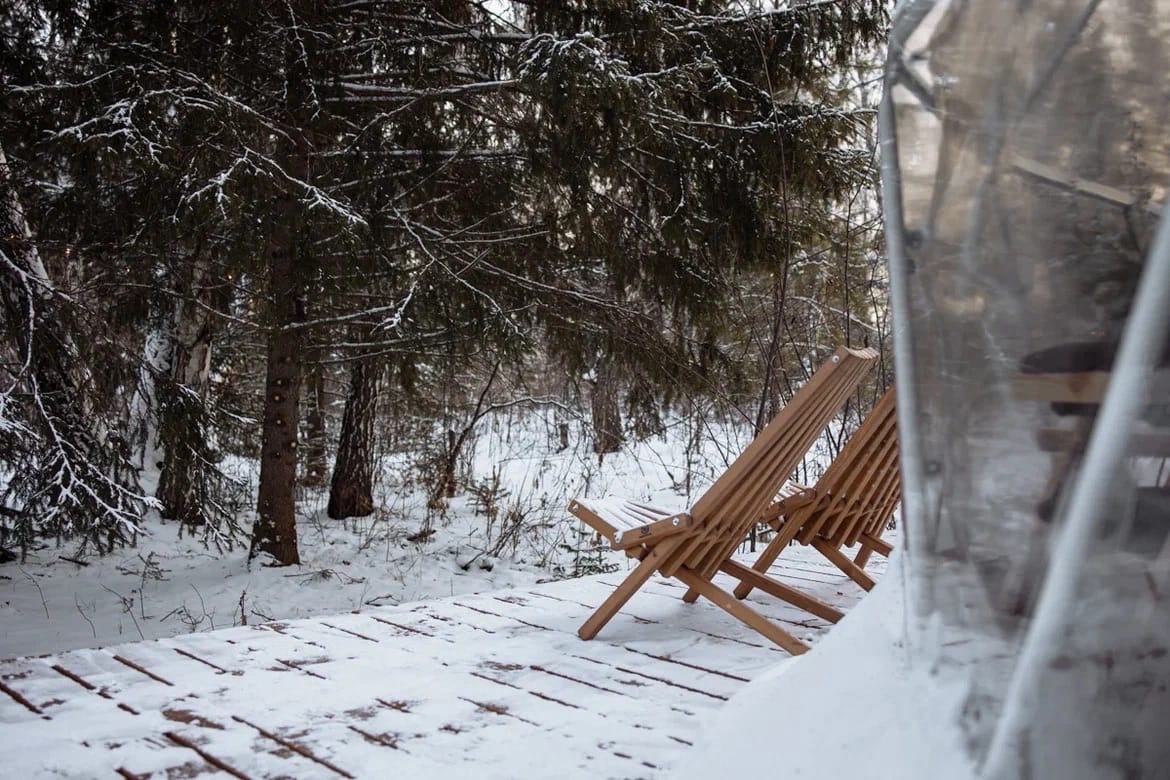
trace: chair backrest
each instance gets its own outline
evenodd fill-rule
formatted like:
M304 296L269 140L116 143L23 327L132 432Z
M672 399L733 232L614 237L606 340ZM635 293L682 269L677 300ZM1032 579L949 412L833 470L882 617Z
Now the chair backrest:
M839 348L834 354L795 395L693 506L690 515L702 529L670 556L661 569L667 575L683 564L707 577L711 576L742 540L831 420L841 409L878 356L876 350Z
M795 522L800 529L795 538L806 545L818 536L835 546L852 545L864 534L879 537L901 498L901 477L900 473L895 392L893 388L886 392L830 465L815 487L816 500L794 510L786 522Z

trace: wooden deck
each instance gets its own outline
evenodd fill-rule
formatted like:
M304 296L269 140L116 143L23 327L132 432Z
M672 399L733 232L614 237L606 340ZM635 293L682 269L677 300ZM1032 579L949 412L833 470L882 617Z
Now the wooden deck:
M0 766L5 777L234 777L238 778L453 777L656 777L681 762L709 715L749 680L788 656L710 603L683 604L681 587L660 578L651 581L593 642L578 640L574 630L622 579L616 574L306 620L243 627L106 648L0 662ZM790 547L770 572L847 611L865 593L810 549ZM758 591L748 600L763 613L806 641L815 642L830 626ZM885 560L874 560L869 571L880 573Z

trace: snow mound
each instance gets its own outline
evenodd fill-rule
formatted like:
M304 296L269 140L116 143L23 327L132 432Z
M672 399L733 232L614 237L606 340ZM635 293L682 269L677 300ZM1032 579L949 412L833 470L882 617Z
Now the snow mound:
M776 666L739 691L709 724L677 776L685 780L703 780L717 776L774 776L781 766L785 778L831 778L844 777L901 780L965 780L976 776L967 759L958 723L966 686L932 673L923 662L917 662L906 640L907 611L905 577L900 550L877 587L807 654Z

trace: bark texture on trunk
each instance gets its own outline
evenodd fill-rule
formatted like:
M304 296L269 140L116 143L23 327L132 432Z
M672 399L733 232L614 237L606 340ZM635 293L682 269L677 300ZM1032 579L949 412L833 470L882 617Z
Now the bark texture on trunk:
M191 262L191 278L184 283L191 296L176 303L173 321L173 336L169 369L177 395L168 419L162 426L161 449L164 456L156 496L162 504L162 515L178 520L192 529L206 523L205 499L200 490L203 483L199 458L205 442L204 426L200 424L201 406L208 393L213 339L212 299L213 291L209 258L200 252ZM194 401L197 408L191 408L186 401Z
M619 450L623 440L619 400L618 384L615 370L607 364L599 369L596 377L592 384L592 421L594 433L594 451L600 455L615 452Z
M253 530L250 558L262 553L270 554L281 566L300 563L296 532L297 427L301 374L299 332L276 327L269 335L268 344L257 517ZM293 232L287 224L277 229L270 252L270 285L279 326L293 324L303 319L303 291L295 281Z
M306 440L303 475L303 482L306 486L319 487L324 485L326 476L326 438L325 413L326 401L324 368L317 353L309 368L307 399L309 408L306 418Z
M332 477L330 495L327 510L328 516L335 519L366 516L373 512L372 484L374 453L374 424L376 417L379 371L373 360L359 359L352 364L350 387L344 412L336 461Z
M296 491L298 464L299 399L302 379L302 338L299 330L291 327L305 320L305 288L311 265L311 242L305 230L299 192L294 182L311 182L309 128L314 98L309 68L315 39L301 37L298 25L312 25L314 2L288 3L290 18L285 33L285 99L290 136L278 141L277 159L289 177L275 197L267 256L269 291L272 308L272 326L268 341L259 491L249 558L265 553L271 555L280 566L300 563L296 526Z

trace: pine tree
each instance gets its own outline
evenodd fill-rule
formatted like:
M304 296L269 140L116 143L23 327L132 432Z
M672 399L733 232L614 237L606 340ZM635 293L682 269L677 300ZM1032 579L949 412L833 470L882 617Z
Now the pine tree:
M466 2L179 2L158 6L116 1L70 7L21 2L0 18L14 43L0 52L16 86L5 90L0 139L43 167L27 180L64 182L35 192L40 241L80 249L66 262L107 293L86 302L112 324L96 394L113 430L143 451L156 438L163 471L158 493L165 512L192 528L232 530L216 465L218 446L260 446L261 475L251 550L285 565L296 561L296 494L304 367L347 362L353 385L342 419L330 514L368 511L374 410L382 387L423 394L471 355L492 366L521 366L528 355L548 356L576 376L605 378L602 433L619 438L622 395L631 427L645 431L657 426L657 404L685 391L716 395L750 380L745 354L778 377L789 357L776 343L852 336L852 325L825 311L853 310L866 251L853 245L847 202L866 186L872 163L864 143L870 117L842 73L863 63L884 30L884 6L866 2L814 3L776 10L767 4L639 2L481 4ZM775 291L759 347L746 347L734 301L766 277ZM215 412L228 397L261 417L260 430L246 430ZM37 37L36 19L50 19L55 49ZM238 342L238 334L263 335L264 355ZM43 63L19 54L21 35ZM111 410L131 406L134 420L118 420ZM322 425L315 421L312 450L320 451ZM323 380L311 375L309 392L316 400ZM376 385L387 368L398 381ZM820 308L795 301L827 298Z
M744 357L727 349L741 340L727 314L740 285L773 287L771 313L765 322L767 395L775 397L779 365L804 362L805 352L779 348L781 343L834 345L836 329L848 343L853 327L818 317L814 337L790 330L801 299L823 301L826 309L841 311L840 300L865 289L867 266L880 256L867 242L876 234L876 214L868 213L869 236L856 236L849 204L873 182L872 112L849 79L874 64L886 21L881 3L809 3L778 9L764 3L605 2L531 5L527 20L537 34L518 55L520 82L534 98L526 113L530 153L541 176L534 182L556 240L548 251L572 256L571 274L554 271L563 295L547 312L546 327L554 349L583 373L604 369L631 382L650 375L658 387L673 385L702 393L741 380ZM587 296L599 290L608 307L600 310Z

